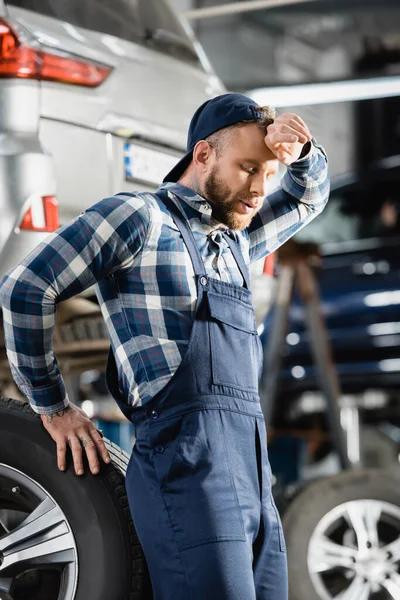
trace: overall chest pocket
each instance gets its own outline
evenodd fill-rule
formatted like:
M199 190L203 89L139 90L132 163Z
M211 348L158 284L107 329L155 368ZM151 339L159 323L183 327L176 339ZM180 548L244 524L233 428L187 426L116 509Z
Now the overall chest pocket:
M212 382L216 385L222 385L236 388L246 391L258 391L258 385L260 362L260 344L255 326L253 307L239 300L209 292L207 296L210 316L209 324L211 351Z

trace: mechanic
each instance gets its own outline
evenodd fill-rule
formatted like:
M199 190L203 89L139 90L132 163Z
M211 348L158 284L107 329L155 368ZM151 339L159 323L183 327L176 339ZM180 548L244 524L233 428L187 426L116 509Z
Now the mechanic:
M299 115L286 113L277 117L270 107L260 107L245 95L228 93L207 101L194 114L188 134L188 152L169 173L156 193L123 193L104 199L50 236L2 281L1 294L8 356L15 381L41 419L56 444L59 470L67 469L66 447L70 446L77 475L83 474L85 452L93 475L100 471L100 460L111 462L102 438L85 413L70 402L51 347L57 304L94 285L112 343L106 374L110 391L135 428L136 440L126 476L126 485L133 519L149 568L155 600L285 600L287 596L286 552L281 525L271 492L271 474L267 456L266 431L258 396L261 354L252 305L248 265L275 250L323 209L330 192L326 156ZM280 186L266 197L270 179L276 174L281 163L287 167Z

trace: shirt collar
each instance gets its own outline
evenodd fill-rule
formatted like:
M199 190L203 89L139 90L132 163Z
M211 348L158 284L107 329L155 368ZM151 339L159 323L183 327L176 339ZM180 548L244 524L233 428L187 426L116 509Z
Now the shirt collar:
M206 200L197 193L189 188L178 183L168 182L161 185L159 189L174 193L179 199L183 200L186 204L197 212L202 223L207 226L208 232L209 233L216 230L221 230L226 232L235 240L237 240L237 233L231 230L223 224L212 218L212 208L208 201Z

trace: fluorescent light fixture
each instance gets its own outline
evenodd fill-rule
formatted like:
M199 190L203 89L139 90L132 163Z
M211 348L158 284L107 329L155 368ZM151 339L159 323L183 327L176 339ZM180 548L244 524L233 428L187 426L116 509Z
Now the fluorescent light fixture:
M372 324L367 328L368 332L371 336L390 335L396 334L400 333L400 322L387 322L385 323L378 323Z
M393 372L400 371L400 359L387 359L379 362L379 367L382 371L389 372Z
M397 347L399 346L400 340L400 335L387 335L385 336L381 336L372 338L372 345L378 348Z
M201 8L185 11L183 14L186 19L191 20L197 20L216 17L261 10L290 5L308 3L312 1L316 2L317 0L246 0L242 1L221 4L214 6Z
M322 83L318 83L260 88L245 92L261 106L269 105L277 107L313 105L331 103L396 96L400 95L400 76L391 76L368 79Z
M392 291L388 291L377 293L370 294L366 295L364 299L364 303L368 306L372 307L387 306L400 304L400 290L396 290Z

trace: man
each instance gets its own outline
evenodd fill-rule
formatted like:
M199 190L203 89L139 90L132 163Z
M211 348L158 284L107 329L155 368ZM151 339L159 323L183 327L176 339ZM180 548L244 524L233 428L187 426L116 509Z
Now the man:
M99 455L106 463L110 460L99 433L82 411L70 403L51 348L56 304L94 285L112 342L107 373L110 392L135 427L136 440L126 478L130 508L149 567L155 600L284 600L287 596L286 554L281 526L271 493L265 427L257 394L261 357L249 287L248 264L272 252L321 211L327 199L329 188L325 153L316 143L302 119L293 113L276 117L271 109L258 107L251 99L239 94L225 94L203 104L196 112L190 125L187 154L171 171L156 194L120 194L101 201L54 234L4 279L1 293L9 361L17 384L41 417L43 424L56 443L59 469L66 470L66 445L71 448L76 474L83 474L83 448L93 474L100 472ZM276 174L280 163L288 167L280 188L266 198L270 178Z

